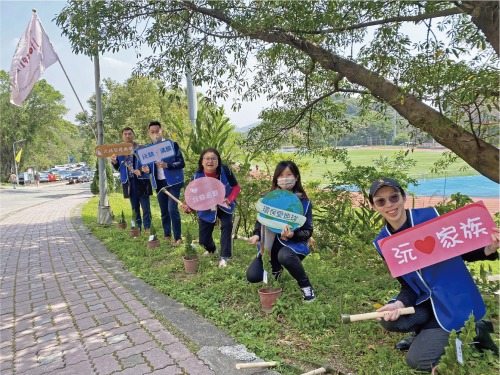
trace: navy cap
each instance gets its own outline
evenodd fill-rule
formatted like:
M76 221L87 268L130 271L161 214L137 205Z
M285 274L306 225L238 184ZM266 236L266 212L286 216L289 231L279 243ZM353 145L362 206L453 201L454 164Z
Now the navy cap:
M403 190L400 185L396 180L389 178L380 178L376 180L372 183L372 184L369 191L370 196L374 196L377 191L381 188L385 186L389 186L398 189L399 191L403 191Z

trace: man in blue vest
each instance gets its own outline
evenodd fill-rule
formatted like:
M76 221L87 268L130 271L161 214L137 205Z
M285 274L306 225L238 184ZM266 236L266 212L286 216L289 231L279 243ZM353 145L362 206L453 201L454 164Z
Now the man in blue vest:
M393 332L415 332L416 336L412 341L406 359L409 366L417 370L430 371L437 365L447 346L450 333L453 329L457 331L461 329L471 314L475 317L477 335L476 339L478 348L491 350L498 356L498 348L490 336L493 329L491 322L482 320L486 312L485 305L472 277L463 261L498 260L499 236L498 228L491 228L492 244L468 253L440 262L396 278L401 285L400 293L387 304L377 310L390 312L381 321L382 327ZM406 195L399 183L391 178L379 178L370 186L369 199L372 206L385 220L386 224L374 242L377 252L383 257L378 241L439 216L434 207L411 209L405 209ZM401 316L399 309L412 306L416 309L414 314Z
M162 224L165 238L170 240L173 232L173 239L172 246L176 247L181 244L181 220L177 202L161 190L166 190L176 198L179 199L181 190L184 185L184 176L183 169L185 166L185 161L177 143L169 139L164 139L161 124L157 121L152 121L149 125L148 133L153 144L161 142L165 142L173 147L173 155L156 162L141 167L143 172L152 174L151 183L152 187L156 189L158 202L160 207Z
M111 155L110 160L114 169L120 172L120 178L122 185L124 199L129 197L133 213L133 219L140 230L144 225L145 234L149 235L151 221L150 198L152 191L151 185L149 182L149 175L142 172L140 162L134 153L130 155L122 156ZM138 147L138 143L134 142L135 133L131 127L126 127L122 129L122 140L133 144L134 150ZM140 208L142 208L143 214L141 218Z

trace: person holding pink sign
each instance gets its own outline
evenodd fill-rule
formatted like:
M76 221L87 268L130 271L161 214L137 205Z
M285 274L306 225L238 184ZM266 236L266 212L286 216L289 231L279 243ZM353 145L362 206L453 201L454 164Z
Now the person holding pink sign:
M249 243L255 245L260 241L263 245L262 250L270 251L272 273L277 281L280 277L284 267L296 281L302 292L304 302L308 303L315 300L316 294L301 262L310 252L308 242L313 233L312 210L312 205L301 183L301 177L297 165L291 161L281 161L277 166L273 175L271 191L284 190L294 193L299 199L302 205L305 222L294 230L288 224L284 226L280 233L276 233L257 220L254 229L253 236L249 238ZM260 252L249 266L246 272L247 280L252 283L263 282L264 274L263 261Z
M397 277L401 287L399 295L376 311L391 311L389 315L380 320L383 327L391 332L414 332L413 337L407 338L395 346L399 349L408 349L406 360L408 365L417 370L430 371L437 365L446 348L451 330L459 331L472 313L475 318L477 335L476 340L478 349L489 349L498 355L498 348L489 335L493 332L493 325L488 321L482 320L486 312L485 305L472 277L463 261L492 260L498 259L499 235L498 228L491 228L492 244L484 247ZM385 219L386 223L382 230L373 243L379 253L383 257L378 241L440 216L433 207L405 210L406 194L398 182L390 178L380 178L373 182L369 191L369 200L373 208ZM399 309L411 306L415 307L415 314L401 316Z
M231 243L232 223L232 217L236 204L236 199L240 192L240 187L234 175L228 166L222 164L221 158L219 152L213 148L209 148L202 151L198 163L198 168L192 180L209 177L219 180L223 184L225 191L223 202L210 209L198 210L199 223L199 244L206 249L204 256L217 253L216 245L213 239L213 232L217 218L221 220L220 255L219 267L223 268L227 266L227 261L232 255ZM192 208L185 204L180 207L186 213L192 213Z

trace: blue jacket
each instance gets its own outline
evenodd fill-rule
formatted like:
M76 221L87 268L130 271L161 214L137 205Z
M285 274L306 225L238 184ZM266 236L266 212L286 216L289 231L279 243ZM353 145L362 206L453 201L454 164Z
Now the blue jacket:
M171 186L179 184L184 184L184 174L183 169L185 166L185 162L181 151L177 143L172 141L174 145L174 149L175 153L174 156L162 159L162 161L167 163L168 167L163 169L166 178L167 186ZM156 173L156 166L154 163L155 162L147 164L150 170L152 175L151 182L153 188L157 190Z
M213 210L204 210L202 211L198 211L199 218L206 222L212 223L216 221L216 217L217 211ZM232 190L232 186L230 184L224 171L227 167L225 165L221 165L221 174L219 179L223 184L225 188L225 197L228 197ZM229 214L233 213L236 205L236 201L233 201L229 206L229 208L219 206L216 208L220 209ZM197 179L202 177L206 177L203 172L197 172L192 179Z
M278 234L276 237L281 244L290 248L296 253L304 255L308 255L310 252L308 245L308 241L312 234L313 230L312 213L312 204L308 199L302 198L301 201L303 207L304 215L306 219L305 223L300 228L295 231L294 237L301 238L297 241L294 241L293 238L289 240L283 240ZM304 235L301 235L301 231L303 231Z
M128 182L129 176L127 167L124 162L126 158L126 156L118 156L117 159L117 163L113 165L114 169L119 171L121 183L124 184ZM133 168L136 169L140 170L142 165L138 159L134 155L133 158ZM143 179L149 179L150 175L143 172L140 173L142 174L136 178Z
M441 327L448 332L453 329L460 330L468 319L470 314L474 315L475 321L480 320L486 313L485 305L472 277L460 256L458 256L401 276L410 286L418 296L416 305L430 299L436 320ZM436 210L433 207L409 210L411 226L420 224L439 216ZM383 256L377 241L392 235L385 225L375 240L374 244L379 253Z

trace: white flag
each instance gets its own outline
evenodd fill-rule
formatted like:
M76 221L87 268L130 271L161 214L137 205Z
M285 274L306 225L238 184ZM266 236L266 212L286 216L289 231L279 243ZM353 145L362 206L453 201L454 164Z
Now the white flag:
M35 83L47 67L58 61L58 57L53 48L46 34L36 13L33 13L32 19L20 40L12 60L10 74L10 84L12 89L11 93L10 102L20 107L31 91Z

